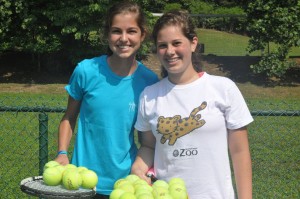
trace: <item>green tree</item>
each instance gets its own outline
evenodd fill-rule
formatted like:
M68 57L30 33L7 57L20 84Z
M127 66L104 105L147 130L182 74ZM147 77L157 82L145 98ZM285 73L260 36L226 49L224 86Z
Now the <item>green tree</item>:
M287 0L283 1L279 0L256 0L248 4L246 11L247 15L248 29L251 37L250 38L248 48L250 52L257 50L267 51L267 54L263 54L261 61L257 64L251 66L251 67L255 73L264 73L268 76L282 77L293 64L288 59L289 50L294 46L300 46L300 7L299 0ZM269 42L274 42L278 47L270 53L269 47Z

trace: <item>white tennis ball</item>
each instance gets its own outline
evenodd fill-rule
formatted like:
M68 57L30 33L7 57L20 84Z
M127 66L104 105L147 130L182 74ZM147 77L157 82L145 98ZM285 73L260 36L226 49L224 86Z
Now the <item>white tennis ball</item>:
M62 177L62 173L58 168L54 167L50 167L46 169L45 169L43 173L43 179L46 185L53 186L59 185L61 183Z
M44 166L44 170L48 168L60 165L57 161L52 160L52 161L47 162Z
M80 172L80 174L82 178L82 185L81 185L83 188L90 189L94 188L97 184L98 182L98 177L96 173L94 171L90 170L84 170Z
M114 189L111 193L109 197L109 199L119 199L121 195L125 193L125 191L121 189Z
M66 170L63 175L62 182L65 188L69 190L78 190L82 183L82 178L80 174L77 170L78 169L69 169L71 170Z

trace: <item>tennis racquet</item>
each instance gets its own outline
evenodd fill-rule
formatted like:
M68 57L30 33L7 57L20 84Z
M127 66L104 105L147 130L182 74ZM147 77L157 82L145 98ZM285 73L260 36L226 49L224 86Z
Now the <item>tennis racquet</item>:
M21 181L20 186L21 191L22 191L27 194L34 196L45 198L57 199L61 199L84 198L92 198L96 193L95 189L86 189L80 188L77 190L69 190L65 189L62 185L53 186L49 186L44 183L43 178L42 176L37 176L33 177L29 177Z

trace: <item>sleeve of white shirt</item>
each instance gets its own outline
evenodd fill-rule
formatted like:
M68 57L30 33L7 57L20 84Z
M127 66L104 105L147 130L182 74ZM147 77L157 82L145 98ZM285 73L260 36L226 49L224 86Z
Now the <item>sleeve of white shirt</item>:
M237 129L246 126L252 122L253 118L243 97L240 91L234 82L232 82L232 83L228 90L227 89L226 98L226 104L228 104L227 109L226 107L225 115L228 129Z
M137 119L135 125L136 130L141 131L150 131L151 129L151 127L148 118L146 114L145 99L145 92L143 91L140 96L139 103L138 111L137 115Z

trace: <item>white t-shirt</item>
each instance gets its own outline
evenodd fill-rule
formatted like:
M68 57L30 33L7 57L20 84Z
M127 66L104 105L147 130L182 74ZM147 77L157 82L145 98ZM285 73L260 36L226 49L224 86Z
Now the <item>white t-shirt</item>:
M204 73L202 77L191 83L186 85L174 85L166 78L155 84L146 88L141 95L140 100L138 116L135 128L139 131L147 131L151 130L156 138L156 144L154 162L154 169L158 179L162 179L168 181L174 177L180 177L184 179L187 185L188 194L190 199L203 199L207 198L226 199L233 199L234 197L228 151L228 133L227 129L237 129L247 125L254 120L250 113L243 97L234 82L227 78L223 77L215 76Z

